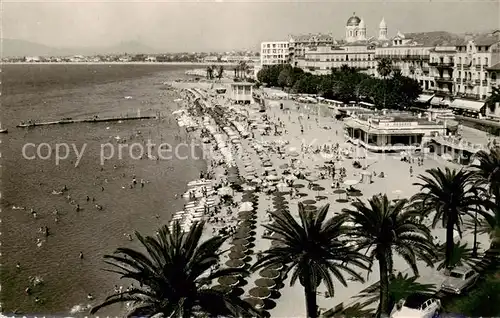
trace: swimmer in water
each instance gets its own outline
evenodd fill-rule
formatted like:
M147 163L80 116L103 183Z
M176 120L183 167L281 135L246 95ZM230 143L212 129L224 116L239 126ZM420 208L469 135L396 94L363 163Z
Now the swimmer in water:
M84 258L83 253L84 252L80 252L79 254L79 258L82 259Z
M54 209L53 213L54 215L58 215L58 210L56 209Z
M57 217L54 219L55 223L58 223L59 221L59 219Z
M101 191L104 191L104 187L102 185L101 187Z
M80 207L79 204L77 204L75 209L77 212L80 211Z
M90 198L87 194L86 199L87 203L90 199Z
M20 270L21 268L21 266L19 262L16 264L16 269Z
M88 301L89 300L93 300L94 298L90 292L87 296Z

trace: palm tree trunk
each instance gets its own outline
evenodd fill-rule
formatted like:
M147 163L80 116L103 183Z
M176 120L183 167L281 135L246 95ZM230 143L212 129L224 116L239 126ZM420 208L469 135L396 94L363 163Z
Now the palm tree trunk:
M309 279L306 279L304 283L305 296L306 304L307 317L310 318L317 318L318 316L317 304L316 293L316 288L314 288L311 284Z
M455 224L454 220L453 213L450 213L450 216L447 221L446 228L446 243L445 258L446 266L447 270L452 268L451 260L454 247L454 224Z
M380 250L382 251L377 252L377 256L379 264L380 278L380 300L379 309L380 307L379 314L380 316L385 315L389 315L390 308L389 307L389 279L388 266L386 256L386 251Z

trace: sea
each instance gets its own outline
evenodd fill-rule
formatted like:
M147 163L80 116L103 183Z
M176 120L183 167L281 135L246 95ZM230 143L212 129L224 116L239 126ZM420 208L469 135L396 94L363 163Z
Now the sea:
M106 271L110 266L104 263L103 255L113 253L117 247L139 248L140 244L134 238L131 242L127 236L137 231L144 235L153 235L160 226L168 223L173 213L183 208L184 202L180 195L186 190L186 183L199 177L200 171L206 170L206 162L186 149L181 157L156 161L154 157L139 159L140 146L135 147L132 153L124 147L120 157L117 153L118 145L145 144L147 140L156 145L167 143L173 147L190 139L178 126L170 113L180 107L177 92L169 88L166 82L187 77L184 73L190 66L148 65L46 65L2 65L0 120L3 128L8 128L8 134L0 134L1 244L1 293L0 300L3 313L56 316L76 316L88 314L81 308L98 303L114 291L115 285L128 287L131 282L121 280L117 274ZM20 122L57 120L63 118L81 119L96 116L103 117L160 115L160 119L136 120L119 122L81 123L25 128L16 128ZM100 311L99 316L123 316L125 308L119 304ZM47 226L50 234L47 238L40 229ZM102 153L111 158L101 163ZM91 302L87 298L88 293L95 297ZM56 161L56 152L64 159ZM134 176L138 184L131 187ZM42 282L35 286L35 278ZM29 295L25 292L28 286L31 290ZM117 152L111 156L111 147ZM57 195L66 186L67 191Z

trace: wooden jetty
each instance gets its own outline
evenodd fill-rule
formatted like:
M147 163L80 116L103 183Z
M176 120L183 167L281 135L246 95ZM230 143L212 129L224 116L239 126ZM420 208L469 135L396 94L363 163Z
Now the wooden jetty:
M22 123L17 125L16 127L22 128L39 126L56 125L79 123L90 123L107 122L128 121L132 120L153 119L157 119L159 116L130 116L128 117L106 118L100 118L78 119L65 119L54 121L42 122Z

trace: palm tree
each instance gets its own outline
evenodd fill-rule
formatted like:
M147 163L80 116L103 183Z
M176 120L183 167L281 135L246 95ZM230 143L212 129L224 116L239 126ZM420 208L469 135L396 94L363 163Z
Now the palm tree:
M239 71L241 72L243 79L246 79L246 75L247 75L249 68L248 64L244 61L240 61L238 67L239 65Z
M375 258L378 260L380 272L380 298L379 313L389 315L389 290L390 278L393 268L393 253L399 254L410 266L415 274L418 276L417 257L423 260L431 267L434 255L430 230L416 220L415 213L405 208L408 201L405 199L392 202L384 195L378 194L368 200L368 205L358 199L356 202L352 203L353 209L343 209L344 216L352 225L346 226L348 234L359 250L366 250L371 260Z
M427 175L421 175L417 177L423 182L414 184L420 187L420 192L412 197L413 205L422 215L422 217L427 217L430 213L435 212L432 222L433 229L439 221L442 221L442 225L446 230L446 245L445 260L447 269L452 269L452 256L454 244L454 228L461 234L461 226L463 222L463 216L467 215L474 219L474 212L484 216L490 215L482 208L489 207L485 201L478 196L482 190L474 182L472 171L449 169L434 168L426 170Z
M423 284L416 281L418 276L409 277L409 273L403 274L399 272L395 275L391 273L388 291L389 289L389 308L392 309L396 303L402 299L405 299L411 295L416 293L421 294L431 295L435 293L436 289L434 284ZM367 306L376 303L380 300L380 281L370 286L359 293L356 298L361 300L365 299L362 305Z
M224 71L224 66L222 65L220 65L218 69L218 73L217 76L219 80L223 77Z
M221 254L219 250L227 237L216 236L200 243L204 222L194 223L189 232L183 232L180 223L175 222L171 231L167 226L163 226L156 237L144 237L136 232L137 238L146 250L147 254L133 249L125 248L119 248L111 255L104 255L105 262L117 268L108 271L120 274L122 278L134 279L140 286L127 291L107 297L105 301L91 310L92 315L102 308L115 303L133 302L134 308L128 313L128 317L151 316L158 314L168 317L180 317L187 318L197 314L207 314L211 316L224 315L235 317L245 313L258 314L245 302L231 294L227 294L207 288L212 280L222 276L246 273L242 270L224 269L212 272L212 267L218 264Z
M378 62L377 67L377 71L379 74L384 80L384 109L385 107L386 99L386 95L387 79L392 72L393 71L392 60L391 60L387 58L383 58Z
M275 241L280 245L273 246L263 253L263 257L252 266L253 270L270 267L275 264L285 265L287 267L284 277L293 270L290 283L292 285L298 280L304 288L307 313L307 317L316 318L318 314L316 295L317 289L322 282L326 285L329 294L332 298L334 294L334 284L332 275L346 287L347 283L343 271L361 282L363 280L360 274L355 271L352 267L358 267L362 269L368 269L366 262L369 258L345 245L340 239L342 235L342 218L334 217L325 221L329 206L328 204L324 206L314 213L308 212L300 202L299 207L300 224L296 221L288 211L278 211L271 214L275 223L263 226L277 234L266 238Z
M494 199L494 204L491 209L493 213L492 217L487 217L486 220L489 227L488 231L491 235L493 240L492 245L497 244L500 240L500 147L494 147L489 150L489 152L485 151L480 151L474 155L478 163L471 166L474 170L474 176L480 184L488 187L489 195Z

